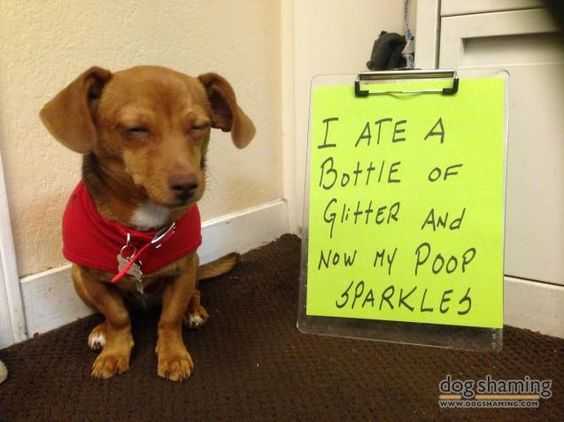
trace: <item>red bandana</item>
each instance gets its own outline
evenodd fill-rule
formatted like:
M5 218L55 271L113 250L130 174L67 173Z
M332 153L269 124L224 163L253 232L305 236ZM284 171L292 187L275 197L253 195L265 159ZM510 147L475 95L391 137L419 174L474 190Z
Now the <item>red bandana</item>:
M143 255L139 257L142 264L143 273L150 274L195 251L201 245L201 224L199 211L196 205L191 206L183 216L177 220L173 229L168 232L160 242L150 242L159 235L159 231L138 231L114 221L105 219L98 213L93 200L82 180L77 186L68 201L63 218L63 255L70 261L76 264L114 274L118 274L118 265L117 256L130 238L130 249L143 250Z

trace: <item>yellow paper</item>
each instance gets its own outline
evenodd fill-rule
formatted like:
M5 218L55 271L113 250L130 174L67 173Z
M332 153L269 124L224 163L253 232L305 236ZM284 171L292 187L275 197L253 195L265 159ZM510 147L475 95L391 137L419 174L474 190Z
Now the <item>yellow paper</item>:
M504 164L505 148L504 80L498 78L462 79L456 96L445 96L437 94L356 98L351 85L325 86L313 88L310 145L309 228L306 315L499 328L503 325ZM440 81L414 81L374 86L372 90L427 88L447 85Z

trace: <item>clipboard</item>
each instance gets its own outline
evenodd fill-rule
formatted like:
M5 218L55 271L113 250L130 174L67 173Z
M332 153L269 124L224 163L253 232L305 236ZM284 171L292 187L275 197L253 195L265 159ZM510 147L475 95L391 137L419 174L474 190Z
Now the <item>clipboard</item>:
M302 333L480 351L500 351L503 343L503 277L505 210L505 184L508 126L508 72L500 69L367 72L354 75L320 75L311 82L304 214L297 327ZM364 184L357 183L377 160L383 165L372 172L380 176ZM418 314L409 308L417 309L416 295L435 299L435 306L420 305ZM456 301L474 307L466 313L463 305L454 313ZM445 249L436 254L435 243ZM465 297L463 287L473 294ZM422 311L432 308L431 315ZM457 288L460 294L454 299Z

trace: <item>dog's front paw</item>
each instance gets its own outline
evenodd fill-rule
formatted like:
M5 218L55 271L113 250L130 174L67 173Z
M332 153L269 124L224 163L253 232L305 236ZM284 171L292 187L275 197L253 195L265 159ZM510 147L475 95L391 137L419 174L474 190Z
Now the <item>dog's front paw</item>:
M187 311L184 317L183 322L186 327L195 329L203 326L209 317L209 315L205 308L201 305L198 305L195 309L191 309Z
M191 375L194 365L191 357L187 350L183 347L184 350L165 350L161 347L157 346L158 360L158 376L177 382L181 382Z
M94 378L107 379L117 374L121 374L129 369L129 364L130 354L126 353L106 352L102 351L93 364L91 374Z

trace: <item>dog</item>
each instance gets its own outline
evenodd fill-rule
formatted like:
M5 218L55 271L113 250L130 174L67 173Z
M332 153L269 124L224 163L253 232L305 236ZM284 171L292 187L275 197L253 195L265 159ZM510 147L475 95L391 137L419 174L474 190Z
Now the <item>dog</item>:
M129 370L133 340L128 304L136 298L158 297L162 304L156 348L158 375L172 381L183 381L192 374L193 362L182 338L183 322L193 327L203 324L209 315L199 301L198 279L213 277L230 270L236 264L238 255L231 254L211 264L199 266L197 249L201 242L201 224L197 204L205 190L206 155L212 128L229 132L234 145L240 149L246 147L255 136L255 126L239 105L233 89L227 80L214 72L192 77L167 68L155 66L139 66L113 73L100 67L92 67L81 74L40 110L40 119L54 138L73 151L83 155L82 178L69 199L63 218L63 255L72 262L72 280L79 297L89 306L104 316L105 320L93 329L88 340L90 348L101 350L93 364L92 377L106 379Z

